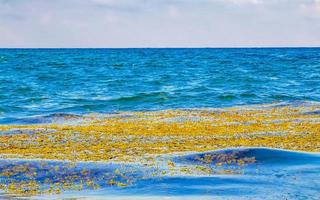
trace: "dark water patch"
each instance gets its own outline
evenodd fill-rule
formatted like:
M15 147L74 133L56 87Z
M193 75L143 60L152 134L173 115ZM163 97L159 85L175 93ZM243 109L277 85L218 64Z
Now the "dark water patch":
M168 99L167 94L166 92L151 92L147 93L143 92L144 93L139 93L135 95L130 96L126 96L112 99L109 100L112 102L127 102L144 101L153 101L153 99L161 100L165 100Z
M229 101L233 100L237 98L235 95L229 94L223 94L225 95L220 95L219 94L218 99L225 101Z
M243 93L239 95L241 96L239 97L246 98L255 98L259 96L253 93Z
M77 119L81 118L81 115L72 114L66 113L54 113L52 114L40 116L35 116L23 118L12 118L0 119L0 123L1 122L5 124L34 124L49 123L60 122L64 122L68 119Z
M304 114L309 115L320 115L320 110L316 110L316 111L309 112L305 112Z
M46 129L42 128L34 129L29 129L25 128L23 129L12 129L5 131L0 131L0 135L4 135L21 134L27 134L29 135L37 133L53 133L57 131L53 129Z
M175 159L180 162L197 162L201 161L204 157L208 155L212 156L212 164L215 164L217 162L226 162L229 158L233 159L256 158L254 164L258 164L260 163L264 164L269 164L276 163L276 165L293 165L306 164L310 162L320 165L320 153L309 153L289 151L282 150L278 149L262 148L241 148L239 149L231 149L209 152L192 154L184 156L180 156Z

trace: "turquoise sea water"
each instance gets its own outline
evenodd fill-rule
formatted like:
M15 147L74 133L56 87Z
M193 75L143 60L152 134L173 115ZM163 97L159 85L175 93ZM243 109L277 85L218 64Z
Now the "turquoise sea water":
M24 123L23 119L33 116L46 116L58 113L65 113L80 114L93 112L106 113L121 111L142 110L156 110L180 108L223 107L284 101L320 101L320 48L283 48L281 49L0 49L0 123Z

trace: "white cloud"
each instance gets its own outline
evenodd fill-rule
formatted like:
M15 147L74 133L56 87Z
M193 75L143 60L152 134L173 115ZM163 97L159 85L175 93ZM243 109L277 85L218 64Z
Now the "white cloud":
M314 0L314 9L317 14L320 15L320 0Z
M168 15L175 18L175 17L179 17L181 16L181 12L179 8L178 7L174 5L170 5L168 8Z
M226 0L224 1L230 2L236 4L258 4L263 3L263 0Z
M0 47L8 47L12 46L21 47L44 47L48 46L55 47L128 47L155 46L320 46L320 0L67 0L0 0Z

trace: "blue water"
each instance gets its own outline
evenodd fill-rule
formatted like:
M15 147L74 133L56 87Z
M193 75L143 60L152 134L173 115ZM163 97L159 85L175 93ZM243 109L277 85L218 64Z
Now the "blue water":
M223 107L284 101L320 101L320 48L282 48L280 49L0 49L0 123L18 123L20 119L36 116L45 116L58 113L65 113L80 114L93 112L106 113L121 111L142 110L155 110L179 108L218 107Z
M89 113L111 113L121 111L138 111L183 108L224 107L279 102L294 104L295 102L320 101L320 48L271 48L269 49L0 49L0 124L15 123L36 123L49 122L54 118L58 118L67 114L79 115ZM38 172L37 182L42 183L46 177L53 180L72 174L79 175L82 169L90 169L92 178L96 178L101 186L101 190L88 190L77 192L63 193L67 197L125 196L170 197L189 197L214 199L320 199L320 155L269 149L240 149L209 152L205 154L216 154L238 151L242 157L255 157L257 162L244 166L242 174L202 176L167 176L142 178L152 170L143 166L131 165L123 166L107 163L78 163L76 168L69 169L64 162L47 161L47 169L42 164L46 161L0 160L0 171L5 170L16 165L28 164ZM127 175L135 180L134 184L124 188L114 187L107 184L115 169L120 167L134 169L134 173ZM198 164L194 158L205 155L200 153L174 157L173 161L177 164L192 166ZM6 183L13 180L29 179L23 173L11 178L0 176L0 183ZM63 167L61 171L52 170L57 166ZM315 111L316 116L320 113Z
M231 149L195 154L189 154L181 156L177 156L174 161L177 164L182 163L190 167L200 164L196 157L213 154L216 155L223 155L236 153L238 158L255 157L256 161L255 163L245 165L241 169L242 174L226 175L188 176L153 176L147 175L151 169L143 166L135 165L120 166L117 164L95 163L82 163L78 164L72 169L67 168L68 163L58 162L0 160L0 172L10 167L29 164L28 170L36 169L38 176L36 181L42 184L47 177L54 182L66 176L75 175L81 177L81 169L89 170L90 178L102 187L96 191L86 187L84 191L71 191L63 193L56 199L67 198L75 198L86 197L91 200L94 197L98 197L122 199L123 196L132 196L132 199L139 199L143 197L150 199L178 198L179 199L191 197L191 199L289 199L300 200L311 199L318 200L320 197L320 192L319 188L320 182L320 154L303 153L260 148L251 148L247 149ZM110 179L121 181L125 181L128 177L134 181L134 184L123 188L107 185ZM10 179L0 176L0 183L11 182L13 179L18 181L31 179L21 173ZM121 176L114 176L115 169L120 169L125 175L126 179ZM211 164L206 166L215 168L215 159ZM57 166L62 170L50 170ZM232 168L232 164L227 166ZM52 195L47 198L52 199Z

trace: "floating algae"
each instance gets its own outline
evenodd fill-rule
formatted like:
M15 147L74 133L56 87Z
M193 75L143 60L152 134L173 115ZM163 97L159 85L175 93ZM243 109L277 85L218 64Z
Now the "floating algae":
M181 181L180 185L187 184L183 179L189 180L193 177L202 177L212 183L212 177L229 175L234 176L246 176L266 166L259 166L266 158L259 158L263 152L251 153L235 150L211 153L212 150L245 147L264 147L303 151L320 152L320 115L316 114L320 108L319 104L305 104L298 105L283 105L279 106L267 105L221 109L168 110L153 112L134 112L109 115L89 115L77 118L77 123L66 117L64 123L53 123L26 125L4 125L0 126L0 147L1 164L0 173L0 189L9 194L24 196L29 196L64 193L68 191L96 190L103 191L107 188L123 188L122 192L141 192L142 184L150 184L154 187L166 180L169 187L174 187L174 178ZM316 155L313 165L319 167L318 159ZM275 157L282 153L276 152ZM284 176L279 173L274 176ZM315 182L313 178L309 180Z
M155 112L136 112L122 117L125 113L111 117L107 116L103 117L86 116L84 121L75 125L70 123L58 124L12 125L0 126L0 131L8 133L12 130L34 130L33 135L25 132L0 135L0 157L5 158L27 158L84 161L127 161L134 162L144 158L148 155L154 155L194 151L200 152L233 147L266 147L315 152L320 151L320 115L315 115L313 111L319 110L320 105L311 105L307 106L259 107L242 107L214 110L171 110ZM177 122L177 118L184 119Z
M58 197L56 199L67 198L80 198L85 197L92 199L116 198L129 196L140 199L142 197L149 199L156 199L162 196L169 196L173 199L182 195L197 196L206 199L202 196L219 197L261 199L263 195L268 194L268 199L316 199L320 196L319 187L320 154L315 154L260 148L251 148L247 149L231 149L201 153L194 153L182 155L158 156L146 165L128 163L122 164L95 162L85 162L73 163L60 161L2 160L0 170L1 189L6 192L8 196L29 197L37 199ZM273 186L278 183L277 187Z

